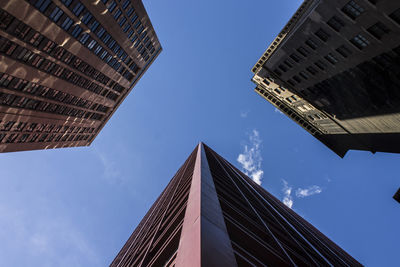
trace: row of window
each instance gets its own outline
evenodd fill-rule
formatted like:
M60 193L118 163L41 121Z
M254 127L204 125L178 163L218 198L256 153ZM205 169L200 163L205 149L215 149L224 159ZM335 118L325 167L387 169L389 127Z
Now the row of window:
M23 92L53 100L62 102L63 103L97 111L104 112L108 112L108 107L104 106L100 104L94 103L88 100L71 95L71 94L60 91L35 83L0 72L0 86L9 89Z
M61 2L85 25L116 55L114 56L110 53L101 45L97 41L91 37L89 32L84 31L78 22L71 30L69 24L73 24L73 20L65 14L61 15L60 22L56 22L59 26L68 32L82 44L84 45L103 61L114 69L129 81L133 79L134 75L137 71L137 67L133 60L116 41L95 18L85 6L78 0L62 0ZM53 10L50 17L57 9L63 11L52 2L48 8ZM123 62L132 69L135 69L134 74L120 63ZM30 0L30 2L36 2L35 7L41 0ZM121 62L116 58L118 57L121 61ZM46 16L46 12L44 12Z
M107 86L119 92L123 90L123 87L87 63L82 60L47 38L10 14L5 11L0 9L0 28L10 34L30 44L36 48L59 60L80 71L86 75Z
M398 47L389 52L379 55L373 58L372 61L368 61L361 64L356 67L357 71L353 70L348 70L342 74L347 75L351 80L355 77L354 73L359 72L363 72L363 76L366 77L371 75L371 70L365 70L359 66L365 65L374 66L375 69L379 69L381 72L385 72L387 69L391 69L396 68L396 63L400 55L400 45ZM303 95L318 95L319 92L326 92L330 90L327 88L334 88L335 86L329 83L329 80L325 80L320 82L302 91ZM324 105L328 106L330 103L321 99Z
M86 89L95 93L106 97L115 101L119 95L99 85L94 82L89 80L82 76L59 65L48 59L46 59L38 54L31 51L7 39L0 36L0 52L5 54L16 60L19 60L33 67L41 70L48 73L82 88Z
M96 128L90 127L82 127L63 125L59 125L40 123L34 123L10 121L4 122L0 121L0 131L31 132L41 132L64 133L93 133Z
M305 71L299 71L298 75L294 75L294 76L286 82L293 86L297 83L301 83L302 79L307 80L310 78L310 74L313 75L317 75L321 71L327 70L328 66L325 62L321 60L317 60L313 66L309 66L305 68ZM294 67L295 63L300 63L303 59L299 56L294 53L285 60L278 67L274 72L279 76L281 76L282 72L286 72L290 69ZM336 49L337 53L346 58L352 54L352 52L349 48L343 45ZM323 57L324 59L333 65L337 64L339 61L338 57L332 52ZM305 57L310 53L308 50L301 46L297 51ZM309 39L309 41L313 39Z
M58 135L54 134L50 134L44 133L45 134L33 133L31 134L27 133L23 134L13 133L6 134L0 132L0 143L22 143L45 142L66 142L88 140L90 136L91 135L70 135L68 134L64 135L60 134Z
M313 134L316 134L317 132L313 126L305 119L301 117L295 112L285 106L282 101L274 97L265 90L261 89L258 87L255 89L261 92L267 99L267 100L276 105L280 108L280 110L286 114L294 120L303 127L309 131Z
M97 120L101 120L103 117L103 115L87 111L73 108L62 105L47 102L34 99L28 97L20 96L12 94L0 92L0 105L7 106L15 108L20 108L34 110L42 112L47 112L49 113L62 115L88 119Z
M308 48L301 46L285 60L278 67L275 71L276 74L280 76L283 72L287 72L296 63L298 63L311 54L311 51L316 49L321 46L321 42L327 42L331 35L321 28L314 33L321 41L318 41L312 37L305 41L305 44ZM289 84L293 85L309 78L309 74L314 75L318 74L318 70L324 70L327 68L327 64L323 60L319 60L314 63L315 66L310 66L305 69L308 72L302 71L288 80ZM366 30L377 39L381 39L383 34L388 33L389 29L381 22L377 22ZM361 51L370 44L369 40L361 34L358 34L348 41ZM344 22L335 16L334 16L326 22L336 31L340 31L341 27L345 26ZM353 52L347 46L343 45L336 49L336 52L345 58L349 57ZM335 54L332 52L323 57L324 59L333 65L337 64L339 60Z
M113 17L126 34L145 61L148 61L150 55L154 53L155 49L149 37L147 31L144 31L145 27L144 26L138 17L132 6L130 6L130 0L125 0L122 5L122 9L126 12L127 17L123 16L121 9L117 8L117 3L113 0L106 6L111 15L114 11ZM136 34L134 34L134 29L136 30ZM143 44L140 42L143 41Z

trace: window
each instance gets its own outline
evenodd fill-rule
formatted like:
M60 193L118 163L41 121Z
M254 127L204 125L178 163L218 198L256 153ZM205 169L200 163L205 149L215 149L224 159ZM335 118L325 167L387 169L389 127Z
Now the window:
M112 13L116 6L116 2L114 1L112 1L108 6L107 8L110 13Z
M146 37L146 40L145 38L143 42L146 44L146 43L149 39L150 38L145 36L147 36L147 31L146 31L142 33L140 37L140 39L142 39Z
M105 32L105 29L102 27L100 27L100 28L96 34L99 38L101 38Z
M95 21L91 21L93 22L89 25L88 26L92 32L94 32L98 26L99 24L100 23L96 20L93 20Z
M290 102L288 103L293 103L293 102L289 97L285 99L287 100L286 101Z
M31 134L23 134L20 139L19 142L25 142L28 138L30 135Z
M135 29L136 29L141 25L141 21L140 20L134 25Z
M0 28L4 29L8 28L8 27L12 21L13 19L13 17L9 14L4 11L1 11L0 9Z
M297 76L296 75L292 77L293 79L294 80L299 83L301 82L301 79Z
M77 17L80 15L84 8L84 7L79 1L75 6L72 11Z
M0 134L0 142L3 140L6 135L7 134L2 134L4 133Z
M305 57L307 57L310 53L308 50L303 47L299 47L297 50L299 53Z
M26 37L29 31L30 31L30 27L25 24L26 23L20 22L16 28L15 29L13 33L15 36L21 39L24 39L25 35Z
M116 43L116 41L115 40L111 40L107 45L110 49L112 49ZM102 40L106 43L107 41Z
M130 9L126 12L128 13L126 13L128 17L130 17L134 10L133 6L132 8L131 6Z
M101 59L104 59L107 55L108 54L107 51L103 51L101 55L100 56Z
M312 39L309 39L304 43L312 49L315 50L318 48L318 45L316 41Z
M102 37L102 41L106 44L111 38L111 36L107 33L104 37L103 39ZM111 48L113 46L110 47L110 44L114 42L115 44L115 40L113 40L107 45Z
M316 33L315 31L315 35L320 39L325 42L330 38L330 35L328 33L321 29L319 29Z
M65 21L61 24L61 26L64 30L68 31L71 26L73 22L73 20L71 18L67 17L63 20Z
M86 25L88 25L89 22L92 17L93 17L92 14L91 14L88 12L86 12L83 17L82 20L82 22Z
M102 48L99 44L94 51L94 52L97 56L99 53L102 49Z
M72 0L61 0L64 4L65 6L69 7L69 6L72 2Z
M389 17L399 24L400 24L400 8L399 8L389 15Z
M87 41L89 37L89 34L87 33L86 33L82 34L83 35L79 38L79 42L82 42L80 43L85 44Z
M279 65L278 68L284 72L287 72L288 70L288 68L287 67L283 65Z
M131 40L131 41L133 44L138 37L137 35L134 35Z
M33 46L38 47L40 43L44 38L40 33L37 32L33 34L29 41Z
M336 31L338 32L342 29L341 28L345 26L344 22L337 17L335 16L334 16L329 20L328 20L327 24Z
M50 15L49 18L55 22L57 22L61 16L64 12L58 7L55 7L53 11Z
M127 23L123 29L124 32L126 33L130 28L130 24ZM128 37L130 37L129 35ZM132 32L133 32L133 31L132 30Z
M338 59L331 53L329 53L326 57L325 55L325 59L331 63L331 64L336 65L334 64L338 63Z
M76 38L77 38L82 31L82 29L79 25L75 25L75 26L71 34L73 36Z
M142 24L141 27L137 30L138 34L141 34L144 29L144 27Z
M309 76L308 74L303 71L302 70L299 74L300 76L306 80L308 80Z
M313 75L316 75L318 72L314 67L310 66L306 68L307 71Z
M120 9L119 9L115 12L114 17L114 19L117 20L118 20L118 19L122 13Z
M118 24L119 24L119 25L121 28L126 21L126 17L122 17Z
M130 2L130 0L125 0L125 1L122 6L123 9L125 10L128 6Z
M296 62L300 62L301 60L301 58L296 54L294 53L290 55L290 59L291 58Z
M135 22L138 17L139 16L135 13L133 17L131 19L132 24Z
M368 46L369 45L369 41L363 36L360 34L354 37L354 38L350 40L351 43L359 49L361 50Z
M380 22L377 22L377 23L368 28L367 31L372 35L379 40L381 39L383 35L390 32L390 31L387 26Z
M348 16L353 19L355 19L361 15L364 11L364 8L357 4L355 1L351 0L342 8L342 11Z
M134 31L132 30L130 30L128 34L128 38L131 38L132 34L133 36ZM130 29L130 26L129 27Z
M343 45L336 49L337 52L345 58L349 57L348 56L352 54L352 51L345 46Z
M97 43L96 41L92 39L89 43L87 47L91 50Z
M324 70L327 68L327 65L320 60L319 59L316 63L315 61L315 64L319 69Z
M39 0L37 1L36 2L35 7L41 11L42 12L44 12L47 8L51 2L50 0Z

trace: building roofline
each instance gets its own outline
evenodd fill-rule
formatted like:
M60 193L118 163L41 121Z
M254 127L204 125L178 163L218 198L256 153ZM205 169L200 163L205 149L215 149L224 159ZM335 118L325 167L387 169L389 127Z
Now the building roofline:
M265 63L271 56L276 49L282 42L287 36L299 21L300 19L305 13L308 9L315 1L316 0L304 0L303 2L288 22L280 32L278 35L267 48L263 54L259 59L255 65L253 66L252 71L255 74L260 70Z

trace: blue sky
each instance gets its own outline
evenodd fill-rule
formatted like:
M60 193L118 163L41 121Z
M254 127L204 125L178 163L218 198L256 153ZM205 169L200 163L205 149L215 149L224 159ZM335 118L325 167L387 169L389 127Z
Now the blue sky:
M350 151L344 159L340 158L255 93L250 69L269 44L302 2L298 0L267 1L263 0L241 1L199 1L153 0L144 2L164 50L111 119L90 147L0 154L0 266L106 266L111 262L148 209L199 141L203 141L236 166L241 166L237 159L246 164L250 174L258 174L263 187L289 205L302 216L362 263L368 266L393 266L398 264L398 248L400 205L391 198L399 186L399 155L393 154Z

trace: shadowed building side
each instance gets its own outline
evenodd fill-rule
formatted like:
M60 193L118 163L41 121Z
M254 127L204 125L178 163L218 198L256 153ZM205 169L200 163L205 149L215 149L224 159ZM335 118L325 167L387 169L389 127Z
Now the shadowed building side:
M351 149L365 150L373 152L400 152L400 146L398 141L392 146L388 146L387 135L393 140L400 139L400 2L388 0L375 1L369 0L340 0L336 1L320 0L305 0L252 69L254 76L252 80L257 84L256 92L275 106L336 153L342 157Z
M399 188L393 197L393 199L394 199L398 202L400 203L400 188Z
M362 265L306 221L204 144L200 143L174 177L143 219L112 263L112 267L141 266L280 266L360 266Z

